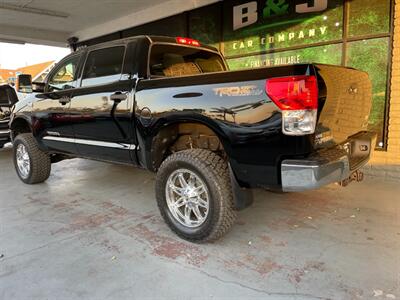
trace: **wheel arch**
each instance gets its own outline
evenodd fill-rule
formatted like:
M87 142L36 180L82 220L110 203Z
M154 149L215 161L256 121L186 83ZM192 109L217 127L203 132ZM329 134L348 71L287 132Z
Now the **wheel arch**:
M28 118L24 116L16 116L12 121L10 125L11 135L12 140L14 140L18 134L27 133L33 132L32 124Z
M249 206L253 203L253 196L251 190L238 181L236 175L229 162L232 154L231 142L228 136L220 126L214 121L209 121L201 119L176 119L172 121L160 124L148 140L145 149L151 149L148 151L143 151L146 155L147 168L156 172L164 160L172 153L190 149L202 149L209 150L213 152L217 152L227 160L233 195L235 208L239 210L243 209ZM193 139L193 147L189 145L185 147L188 137ZM193 136L198 137L196 141Z
M146 148L151 150L146 152L146 160L147 168L155 172L166 157L167 157L172 146L177 146L174 152L187 149L196 148L207 149L214 152L219 151L226 153L226 154L229 159L231 153L231 149L228 137L216 122L212 120L205 120L201 118L186 118L176 119L172 120L165 120L165 122L158 124L153 130L153 134L147 139ZM187 148L183 145L187 141ZM190 144L190 140L192 140L192 144Z

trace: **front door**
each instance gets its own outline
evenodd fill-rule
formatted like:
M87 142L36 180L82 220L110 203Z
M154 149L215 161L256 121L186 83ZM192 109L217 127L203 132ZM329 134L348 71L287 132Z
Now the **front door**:
M70 100L71 94L77 83L77 70L79 63L80 55L72 55L61 61L58 65L50 74L47 83L45 93L38 95L39 99L32 104L32 111L34 122L35 133L42 138L43 143L51 150L71 154L77 154L77 149L74 142L74 136L69 114Z
M73 91L69 111L75 137L75 142L80 156L90 158L123 163L136 163L135 146L135 138L132 126L132 116L133 98L132 91L135 85L135 80L126 79L122 80L122 69L125 50L125 46L115 46L91 51L88 53L81 79L80 87Z

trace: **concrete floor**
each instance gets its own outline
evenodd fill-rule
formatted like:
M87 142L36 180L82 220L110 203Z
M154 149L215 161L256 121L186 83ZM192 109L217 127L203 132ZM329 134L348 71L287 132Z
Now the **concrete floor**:
M75 159L53 165L52 175L46 183L33 186L23 185L16 176L12 165L11 149L0 150L0 253L5 255L0 260L0 299L212 299L387 299L400 298L399 278L400 272L400 185L368 179L363 183L350 185L346 190L333 185L318 191L302 193L277 194L257 190L255 204L239 214L237 224L225 238L213 244L199 245L188 243L177 238L161 220L154 198L154 174L128 167Z

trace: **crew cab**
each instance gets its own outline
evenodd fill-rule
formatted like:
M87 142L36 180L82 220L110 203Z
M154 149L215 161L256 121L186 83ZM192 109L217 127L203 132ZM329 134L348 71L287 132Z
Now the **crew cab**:
M235 222L236 211L244 208L252 203L252 188L263 188L291 192L315 189L334 182L347 182L361 177L359 169L367 163L375 146L376 135L366 129L371 106L371 83L366 73L350 68L319 64L305 64L235 71L229 71L223 56L215 49L192 39L149 36L139 36L82 48L63 59L48 75L43 90L15 106L10 123L16 172L24 183L33 184L45 181L50 175L51 165L64 159L78 157L130 165L156 172L156 198L162 216L171 229L184 239L196 242L212 241L222 236Z

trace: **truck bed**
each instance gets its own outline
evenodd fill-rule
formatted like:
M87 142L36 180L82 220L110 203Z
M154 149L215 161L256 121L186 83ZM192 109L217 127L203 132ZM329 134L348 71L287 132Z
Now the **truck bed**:
M306 157L318 149L331 147L346 140L350 136L366 129L371 103L371 85L366 73L349 68L318 64L303 64L298 65L214 73L180 77L148 79L139 81L136 94L136 108L139 134L146 132L156 132L166 123L178 122L182 120L188 121L203 122L221 135L224 149L228 154L232 166L240 179L254 183L258 186L275 186L281 184L279 171L275 167L286 158ZM265 92L266 79L296 75L316 75L318 79L319 96L318 121L315 134L306 136L289 136L282 134L282 113ZM152 116L150 120L140 115L143 108L149 109Z

